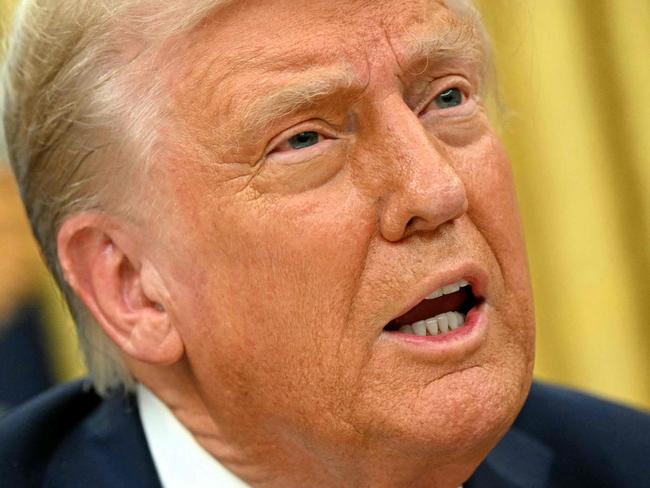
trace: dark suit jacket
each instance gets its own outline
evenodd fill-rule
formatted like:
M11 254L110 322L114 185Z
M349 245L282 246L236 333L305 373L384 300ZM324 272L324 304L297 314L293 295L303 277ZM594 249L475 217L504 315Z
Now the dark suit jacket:
M650 488L650 416L567 390L536 384L515 424L467 482L464 488L587 488ZM124 394L116 394L104 400L98 397L86 383L76 382L52 390L6 416L0 424L0 488L36 487L97 488L109 487L134 488L161 487L144 436L135 401Z

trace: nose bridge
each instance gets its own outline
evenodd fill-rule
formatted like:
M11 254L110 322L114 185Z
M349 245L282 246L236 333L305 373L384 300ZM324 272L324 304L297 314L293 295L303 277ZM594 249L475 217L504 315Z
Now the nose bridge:
M457 173L444 143L428 132L420 120L403 101L399 99L399 103L391 103L382 115L382 126L384 146L382 150L382 166L384 170L381 178L379 220L380 229L385 238L391 241L397 241L419 231L433 230L445 223L460 217L467 210L467 196L463 182Z

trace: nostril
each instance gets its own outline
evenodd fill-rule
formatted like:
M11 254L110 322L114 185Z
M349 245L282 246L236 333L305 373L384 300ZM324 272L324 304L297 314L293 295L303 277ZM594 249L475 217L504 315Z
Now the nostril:
M449 220L432 225L429 221L423 218L418 216L414 216L409 219L404 228L403 237L406 237L419 232L430 232L434 231L442 226L453 225L455 221L461 215L458 215Z
M417 221L418 218L414 216L410 218L406 224L406 225L405 229L408 230L412 227L414 226Z

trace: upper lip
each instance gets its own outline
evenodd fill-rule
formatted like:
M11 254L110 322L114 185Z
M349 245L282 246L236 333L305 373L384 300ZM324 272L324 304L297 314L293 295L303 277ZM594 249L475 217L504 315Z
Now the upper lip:
M484 268L476 263L464 263L463 265L450 269L442 270L438 267L435 273L429 275L417 284L415 288L411 288L410 292L404 301L404 306L389 320L393 320L403 315L413 308L417 305L433 292L446 285L450 285L462 280L466 280L471 286L473 295L479 299L484 299L487 287L488 279L488 275Z

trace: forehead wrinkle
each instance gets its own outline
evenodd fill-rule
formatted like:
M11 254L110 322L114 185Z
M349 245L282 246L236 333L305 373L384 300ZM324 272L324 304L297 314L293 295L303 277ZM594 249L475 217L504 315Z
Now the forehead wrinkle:
M212 32L206 27L213 24L207 23L183 40L187 51L196 51L191 60L187 61L190 66L188 81L200 93L202 109L223 108L223 104L219 97L222 92L218 86L237 82L239 74L257 71L266 77L266 72L276 71L281 74L294 72L297 66L314 66L314 53L306 51L303 47L290 44L254 43L247 39L242 42L237 42L235 48L224 51L214 49L214 44L225 40L216 32ZM317 52L321 64L339 62L342 53L337 50L330 52L326 49ZM305 44L322 38L326 33L306 31ZM230 0L229 5L236 5L235 1ZM195 69L195 65L201 65L202 69Z
M236 106L240 104L236 92L225 98L223 94L242 86L237 74L268 70L274 67L259 50L243 49L235 53L222 54L215 52L205 52L185 60L185 69L171 71L168 81L174 98L175 111L186 123L192 133L191 137L208 151L215 146L224 145L231 137L222 131L222 124L216 121L229 119ZM204 123L198 122L196 114L201 114L200 118ZM225 65L229 69L222 69ZM275 81L270 77L270 82Z
M320 52L319 65L315 65L313 53L297 49L286 50L284 46L263 50L238 45L238 49L225 53L205 51L187 61L187 68L185 72L177 70L172 82L178 103L189 113L203 113L208 120L212 121L206 129L209 139L219 138L221 144L241 135L230 130L225 134L218 129L224 121L227 125L239 118L243 119L237 129L251 133L257 132L278 118L293 113L310 106L338 91L351 91L355 81L353 64L340 62L341 54L337 52ZM306 66L298 71L295 66ZM185 96L189 92L193 93L192 97ZM215 125L217 119L223 122Z

